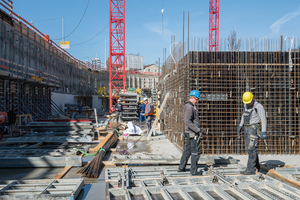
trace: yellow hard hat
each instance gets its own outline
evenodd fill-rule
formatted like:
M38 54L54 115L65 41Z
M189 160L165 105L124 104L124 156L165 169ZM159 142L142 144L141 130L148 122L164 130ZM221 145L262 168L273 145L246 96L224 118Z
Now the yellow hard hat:
M248 104L252 102L253 98L254 95L250 92L245 92L243 95L243 102L244 104Z
M140 103L143 103L143 101L140 101Z

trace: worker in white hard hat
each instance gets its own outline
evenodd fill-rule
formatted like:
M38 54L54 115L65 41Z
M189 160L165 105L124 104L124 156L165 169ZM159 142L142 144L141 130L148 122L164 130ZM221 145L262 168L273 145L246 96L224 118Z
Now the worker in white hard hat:
M122 118L123 106L120 99L118 99L117 102L114 107L115 107L116 113L116 118L118 124L119 120L122 122Z
M145 114L144 112L143 116L146 116L146 122L148 129L148 134L150 133L151 127L152 119L154 112L153 106L150 104L147 98L144 98L144 102L146 105L145 110Z
M258 144L258 140L259 136L263 141L267 139L266 131L267 123L264 107L258 102L253 99L254 95L250 92L245 92L243 95L243 101L244 105L243 114L238 129L239 134L244 126L245 143L245 147L248 154L248 161L246 170L241 174L250 175L255 174L256 170L260 171L260 167L259 160L257 150Z

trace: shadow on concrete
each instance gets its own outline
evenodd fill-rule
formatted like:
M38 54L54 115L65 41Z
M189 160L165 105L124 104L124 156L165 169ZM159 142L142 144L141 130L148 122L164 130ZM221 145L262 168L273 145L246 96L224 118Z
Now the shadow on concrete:
M82 189L77 198L75 199L78 200L83 200L87 199L87 196L90 190L91 190L92 184L85 184Z
M278 160L269 160L267 161L263 161L259 163L266 165L268 168L272 169L275 169L277 167L281 167L285 166L286 163L282 161Z

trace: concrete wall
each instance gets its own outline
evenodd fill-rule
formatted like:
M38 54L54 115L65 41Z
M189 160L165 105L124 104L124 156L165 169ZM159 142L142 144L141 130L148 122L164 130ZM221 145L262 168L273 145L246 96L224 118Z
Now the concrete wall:
M61 108L64 112L65 110L64 104L67 103L77 103L75 97L74 99L75 95L70 94L58 93L52 92L51 95L51 100L52 100L59 106L57 107Z
M98 95L94 95L92 96L93 102L92 101L93 108L95 108L101 110L103 110L102 105L102 98L99 98Z

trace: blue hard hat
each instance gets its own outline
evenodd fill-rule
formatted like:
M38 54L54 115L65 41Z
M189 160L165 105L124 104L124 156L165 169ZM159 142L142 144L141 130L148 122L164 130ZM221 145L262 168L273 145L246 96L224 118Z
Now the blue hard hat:
M196 90L192 90L189 95L190 96L194 96L198 98L199 99L201 99L200 94L200 92Z

